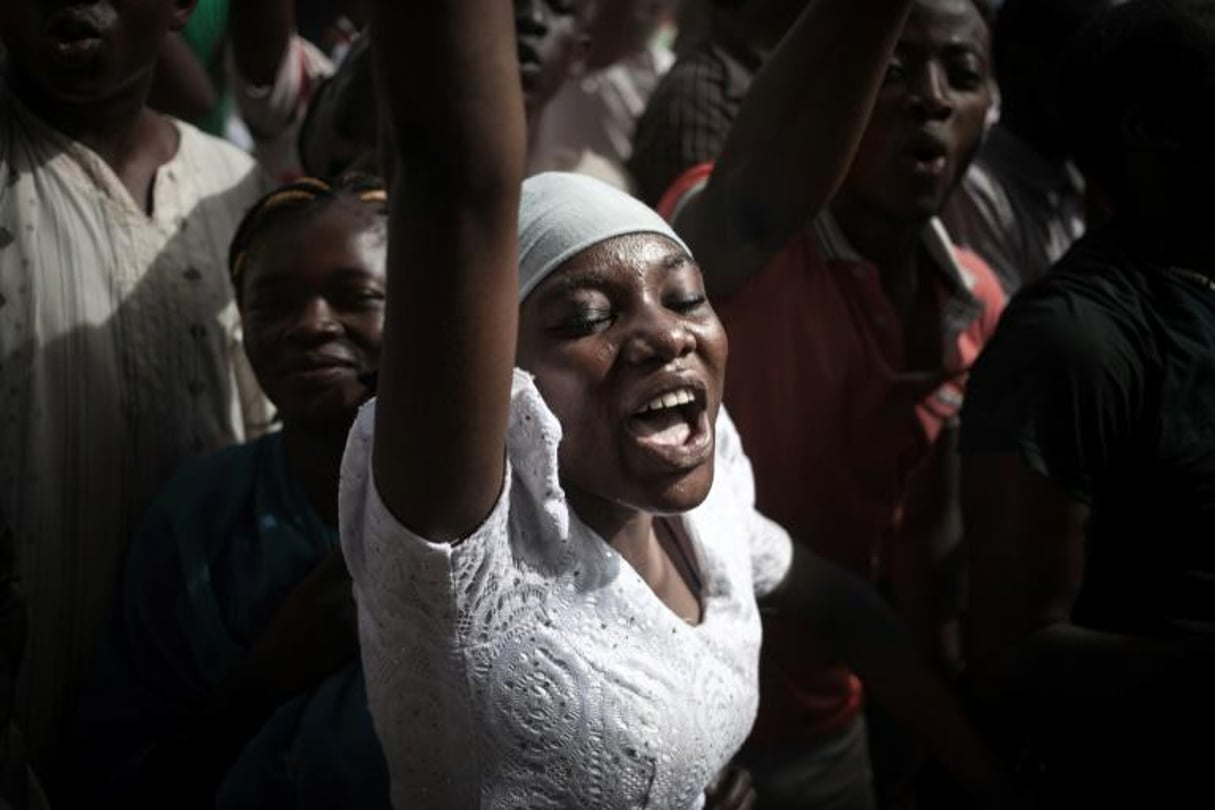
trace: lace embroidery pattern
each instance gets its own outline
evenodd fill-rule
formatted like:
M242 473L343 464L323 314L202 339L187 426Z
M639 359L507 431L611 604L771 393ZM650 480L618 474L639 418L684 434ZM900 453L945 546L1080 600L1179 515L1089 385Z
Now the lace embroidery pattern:
M579 521L567 505L557 477L556 458L561 429L527 375L516 372L508 444L508 470L499 502L483 526L458 546L428 543L398 524L381 504L369 477L373 405L365 408L352 432L344 466L342 489L343 542L358 598L363 656L372 714L392 773L394 804L399 807L690 808L702 806L704 788L744 741L756 712L760 627L753 594L773 588L788 568L792 550L786 534L753 511L750 470L727 416L719 420L718 475L708 500L684 518L704 576L704 621L692 628L666 607L623 559Z

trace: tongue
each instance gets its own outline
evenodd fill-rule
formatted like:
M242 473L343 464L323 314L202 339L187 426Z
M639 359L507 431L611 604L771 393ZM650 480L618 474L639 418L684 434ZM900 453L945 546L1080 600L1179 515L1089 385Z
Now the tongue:
M691 428L682 412L675 408L667 408L656 412L652 412L634 418L638 436L652 443L677 446L685 443L691 435Z

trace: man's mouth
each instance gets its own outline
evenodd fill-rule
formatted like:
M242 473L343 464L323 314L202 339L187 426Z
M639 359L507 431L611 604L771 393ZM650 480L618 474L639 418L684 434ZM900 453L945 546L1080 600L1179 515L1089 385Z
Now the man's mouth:
M539 89L543 79L544 73L544 69L543 65L540 61L531 59L525 60L521 58L519 64L519 72L522 88L527 95L535 92Z
M904 153L911 165L912 170L919 175L935 177L944 174L949 164L948 150L945 144L936 138L923 137L916 139Z
M104 38L117 21L117 14L109 4L100 3L83 6L71 6L54 13L47 21L45 30L56 55L71 60L89 58L102 47Z
M289 377L311 382L317 382L329 380L339 377L355 376L358 371L357 365L347 358L319 355L314 355L301 358L286 367L285 374Z

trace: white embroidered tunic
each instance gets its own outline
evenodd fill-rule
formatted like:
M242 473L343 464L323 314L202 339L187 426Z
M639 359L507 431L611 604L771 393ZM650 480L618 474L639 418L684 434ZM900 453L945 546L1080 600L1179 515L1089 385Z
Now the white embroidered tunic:
M718 420L715 482L704 504L682 517L702 574L703 623L692 627L669 609L621 556L579 520L566 501L556 471L560 426L526 373L515 371L506 480L498 503L482 526L456 546L427 542L399 524L383 505L370 477L374 405L364 408L353 428L344 460L341 493L342 543L355 584L362 650L371 711L390 769L395 808L698 808L705 788L742 745L756 713L760 627L755 598L776 588L790 565L792 549L787 533L755 511L750 465L724 410Z

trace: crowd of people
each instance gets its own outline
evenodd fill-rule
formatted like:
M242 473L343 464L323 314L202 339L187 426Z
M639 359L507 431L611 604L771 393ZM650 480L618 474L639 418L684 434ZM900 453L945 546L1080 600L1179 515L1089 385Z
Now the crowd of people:
M349 0L3 0L0 32L0 809L100 807L297 808L586 808L871 810L1206 806L1215 667L1215 229L1215 0Z

